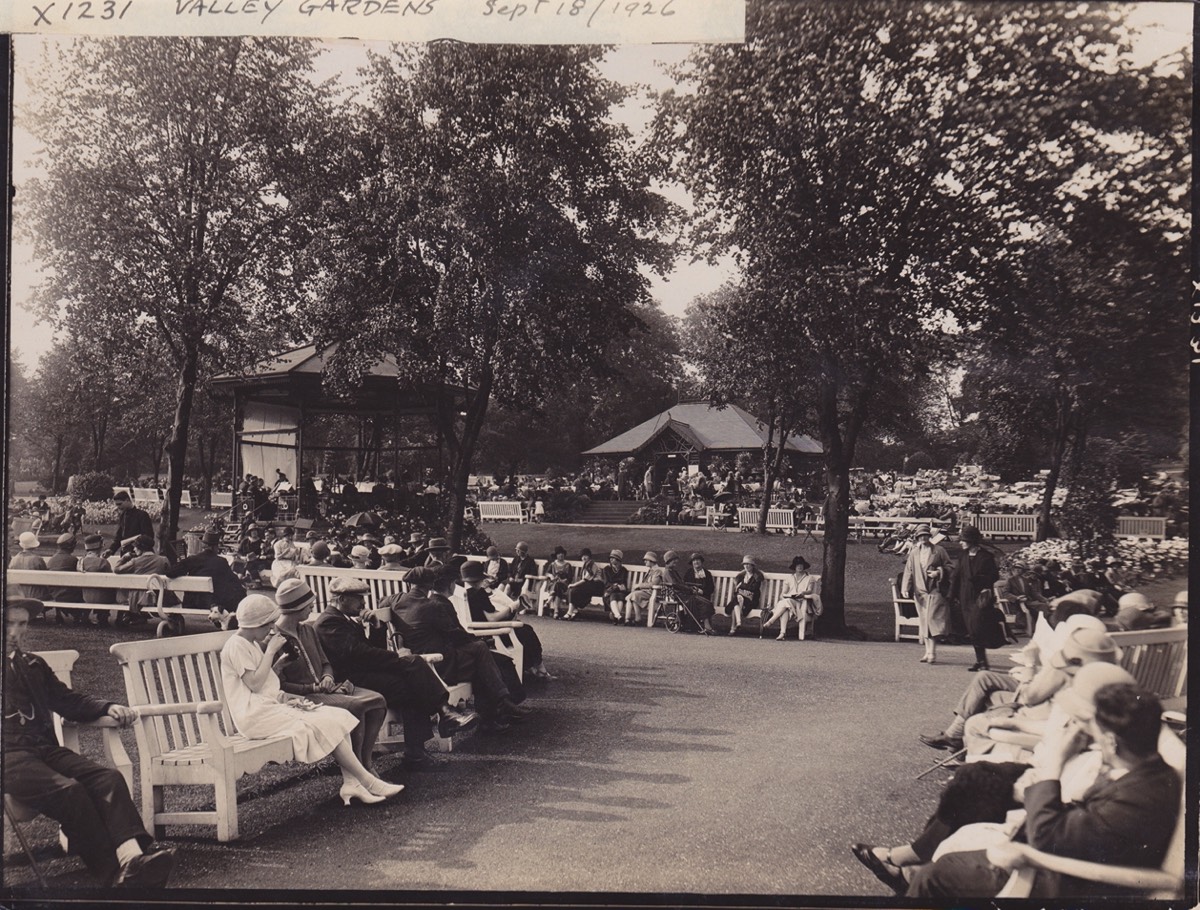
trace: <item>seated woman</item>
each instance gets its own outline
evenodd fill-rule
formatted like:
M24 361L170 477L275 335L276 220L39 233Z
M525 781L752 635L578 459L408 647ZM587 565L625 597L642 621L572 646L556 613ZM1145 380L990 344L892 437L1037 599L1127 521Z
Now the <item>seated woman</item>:
M510 606L498 607L493 606L486 584L486 576L483 564L476 561L468 561L461 564L460 575L466 592L465 597L472 622L506 622L514 619L514 608ZM531 626L524 624L511 631L523 647L523 671L534 678L547 680L555 678L543 666L543 648L539 636Z
M629 571L623 564L623 552L617 548L610 552L609 563L602 569L603 597L611 611L613 624L628 624L624 617L626 600L630 591L629 584Z
M805 612L810 610L813 620L821 613L815 599L817 578L809 573L810 565L803 557L798 555L792 561L790 567L792 574L784 581L782 595L775 605L771 616L762 624L764 629L774 623L779 621L780 630L776 640L781 641L785 639L789 615L793 617L799 625L805 617Z
M657 554L651 551L644 553L644 562L647 567L647 572L641 581L632 588L630 595L625 602L625 624L641 625L641 609L649 610L652 597L656 588L664 583L663 572L659 565Z
M299 578L283 580L275 595L281 613L275 627L281 636L293 643L289 658L277 668L282 692L303 697L320 705L328 705L349 711L359 722L350 735L354 752L365 769L373 774L373 751L387 714L387 704L383 695L370 689L356 687L348 680L337 682L314 627L303 622L311 611L315 598L310 588Z
M565 617L566 620L574 620L578 612L589 605L592 598L603 594L605 589L601 568L594 562L592 553L590 549L584 547L581 551L582 565L578 573L578 579L568 586L568 596L570 607Z
M220 656L221 676L230 713L239 732L250 739L290 736L296 760L311 764L332 753L342 772L343 781L339 794L346 806L355 798L364 803L375 803L401 792L404 786L389 783L374 776L359 761L348 734L358 724L353 715L338 707L316 706L311 702L282 692L275 667L282 662L280 655L288 639L275 631L274 622L281 616L278 606L265 595L251 594L242 600L237 607L238 631L225 642Z
M754 556L746 555L743 559L743 569L734 579L734 594L727 607L732 616L729 634L734 635L743 623L745 614L758 607L764 575L758 570Z
M716 581L710 572L706 570L703 554L697 553L692 553L689 560L689 566L684 577L685 582L693 587L695 591L711 605L715 593ZM711 617L715 612L715 608L709 615L709 620L705 624L707 629L711 631Z
M666 577L666 583L670 584L700 627L702 633L707 635L715 632L710 622L715 610L711 600L701 594L703 583L699 581L689 582L679 567L680 559L679 554L672 550L664 553L664 566ZM698 561L703 567L703 560L701 556Z
M568 605L569 587L574 577L574 568L566 561L567 551L560 546L555 548L552 560L547 563L544 571L549 580L545 583L549 585L549 605L552 618L561 619L568 613Z

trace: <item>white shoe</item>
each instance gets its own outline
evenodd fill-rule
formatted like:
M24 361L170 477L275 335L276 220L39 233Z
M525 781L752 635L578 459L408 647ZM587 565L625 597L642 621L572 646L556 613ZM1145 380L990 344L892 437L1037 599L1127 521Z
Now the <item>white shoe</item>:
M372 804L381 802L386 798L380 795L376 795L367 790L362 784L354 780L343 781L339 794L345 806L350 806L352 799L357 799L364 804Z
M372 782L366 787L370 794L382 798L386 798L397 795L405 789L404 785L391 783L374 776Z

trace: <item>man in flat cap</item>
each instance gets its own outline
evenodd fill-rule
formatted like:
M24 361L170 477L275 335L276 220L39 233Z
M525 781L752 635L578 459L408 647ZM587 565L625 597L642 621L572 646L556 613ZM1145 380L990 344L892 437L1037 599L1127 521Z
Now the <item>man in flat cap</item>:
M404 766L413 771L434 766L423 745L432 735L431 717L438 714L438 731L446 738L476 722L475 715L459 715L449 707L447 687L424 659L410 654L404 655L370 644L359 620L369 588L366 583L358 579L338 577L328 587L334 599L313 622L324 650L339 682L348 678L352 684L382 693L390 707L400 713L404 728Z
M124 555L114 567L114 572L118 574L147 575L165 575L170 568L170 562L163 556L155 554L153 549L154 543L153 538L147 535L139 535L132 543L132 552ZM149 591L129 591L129 612L118 617L116 622L118 626L130 624L142 625L148 620L142 611L146 605L155 603L156 595ZM175 596L168 592L165 596L164 604L176 604Z
M105 540L98 534L87 535L84 541L85 551L78 564L78 571L85 573L112 574L112 564L100 554ZM86 604L101 605L116 604L116 590L109 588L84 588L82 592L82 599ZM95 609L95 622L98 626L105 627L109 624L109 609Z
M58 536L56 540L56 550L46 562L47 571L66 572L76 572L78 568L78 560L74 553L76 542L75 535L68 532ZM73 587L60 587L47 590L46 600L63 603L82 602L81 589ZM69 616L74 624L87 623L87 612L82 610L69 610ZM56 609L56 621L61 624L64 618L64 610Z

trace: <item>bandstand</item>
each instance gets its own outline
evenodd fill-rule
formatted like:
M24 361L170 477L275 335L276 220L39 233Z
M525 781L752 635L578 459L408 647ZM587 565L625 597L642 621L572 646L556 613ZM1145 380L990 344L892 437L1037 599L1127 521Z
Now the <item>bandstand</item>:
M232 476L237 480L249 474L263 478L269 490L281 473L288 480L277 496L280 520L317 517L318 508L343 491L330 488L334 478L354 485L364 507L378 505L389 493L442 475L442 447L435 417L440 396L455 396L453 387L400 385L398 363L389 354L364 372L358 387L348 396L336 395L324 381L324 371L337 346L333 344L321 349L309 344L265 359L240 373L222 374L211 381L216 392L233 398L233 427Z

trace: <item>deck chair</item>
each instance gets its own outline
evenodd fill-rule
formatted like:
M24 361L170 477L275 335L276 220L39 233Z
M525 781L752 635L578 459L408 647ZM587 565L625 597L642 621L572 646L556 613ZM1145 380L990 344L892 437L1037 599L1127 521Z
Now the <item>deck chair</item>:
M1140 890L1150 899L1169 900L1182 898L1184 885L1184 852L1186 793L1186 784L1182 789L1178 819L1162 865L1159 869L1123 867L1063 857L1035 849L1027 845L1008 842L987 849L988 861L1001 868L1012 870L1012 875L996 898L1028 898L1032 892L1038 871L1045 870L1103 884ZM1186 749L1177 737L1164 728L1159 740L1159 750L1163 757L1182 777L1185 773Z

